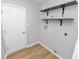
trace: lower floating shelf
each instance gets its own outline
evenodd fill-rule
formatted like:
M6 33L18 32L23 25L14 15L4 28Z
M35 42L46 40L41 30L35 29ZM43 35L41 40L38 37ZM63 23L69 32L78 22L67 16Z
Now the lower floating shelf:
M60 22L60 26L62 26L63 19L64 20L74 20L74 18L66 18L68 17L64 18L66 17L63 17L59 18L46 18L40 19L46 21L46 24L48 24L48 20L59 20Z
M61 17L59 18L44 18L40 20L74 20L74 18L71 18Z

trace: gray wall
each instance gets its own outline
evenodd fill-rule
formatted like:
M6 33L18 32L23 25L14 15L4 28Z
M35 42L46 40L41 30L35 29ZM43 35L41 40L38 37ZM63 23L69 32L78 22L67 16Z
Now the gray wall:
M25 0L2 0L2 3L6 3L11 4L18 5L22 6L26 8L26 19L27 23L26 21L27 26L26 24L27 32L27 44L29 45L31 43L37 42L40 36L39 35L39 24L40 26L39 19L39 12L40 8L39 10L39 4L37 4L33 2Z
M5 43L3 33L3 28L1 26L1 59L5 59L6 52L5 47Z
M46 25L44 21L41 20L40 22L41 22L40 28L41 26L40 31L40 39L42 40L39 40L49 48L54 51L55 49L59 55L65 59L71 59L71 58L75 44L76 40L77 40L78 30L78 22L77 24L78 20L78 16L77 18L78 14L77 15L78 11L78 6L76 5L72 5L74 6L70 6L65 8L65 12L64 17L70 17L75 19L73 21L67 20L69 21L65 20L64 19L63 24L64 25L60 26L60 22L57 20L49 20L49 22L47 26L48 26L48 30L45 30L44 27ZM57 9L49 12L49 16L57 17L61 17L62 13L62 9ZM66 36L64 36L64 32L65 33L69 34ZM46 13L42 13L40 14L44 16L45 14ZM46 4L42 7L44 8L46 5ZM59 0L55 0L57 1ZM49 5L48 3L47 5ZM53 2L52 3L53 5Z
M78 32L77 28L78 22L77 24L78 20L77 15L78 12L77 5L72 6L68 7L66 7L65 11L65 15L63 16L67 17L71 17L74 18L74 21L63 21L63 23L62 27L58 24L60 24L59 21L55 20L49 21L48 28L48 30L44 30L44 28L45 22L41 21L39 23L39 15L40 5L39 5L35 3L30 1L30 2L26 0L2 0L2 3L7 3L19 5L26 7L26 16L27 24L30 24L26 26L27 30L27 39L28 45L31 43L37 42L40 38L40 41L44 44L49 48L53 50L56 50L58 54L64 58L65 59L71 59L71 58L73 51L75 42L77 38L77 30ZM50 16L59 17L61 16L61 11L62 13L61 9L58 9L56 10L48 12L51 14L49 14ZM64 33L68 33L68 35L66 36L64 36ZM53 3L54 2L50 3L53 4ZM58 1L60 0L55 0ZM50 6L49 3L48 5Z
M5 59L6 52L5 47L5 46L2 40L1 41L1 59Z

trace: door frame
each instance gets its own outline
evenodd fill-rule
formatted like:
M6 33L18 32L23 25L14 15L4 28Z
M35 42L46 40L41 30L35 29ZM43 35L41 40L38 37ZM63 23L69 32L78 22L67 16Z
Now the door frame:
M26 8L24 6L20 6L20 5L8 4L8 3L1 3L1 8L2 6L15 7L15 8L22 8L25 9L25 19L26 19ZM5 58L6 58L6 55L10 54L17 51L23 49L23 48L21 48L15 51L13 51L9 53L6 53ZM26 31L26 47L25 48L27 47L27 28L26 29L25 31ZM5 44L5 50L6 50L6 44ZM1 24L2 24L2 19L1 19ZM25 27L27 27L25 22ZM4 43L6 43L4 38ZM4 36L4 33L3 33L3 36ZM26 22L27 20L25 20ZM2 25L3 28L3 25ZM3 31L4 32L4 31Z

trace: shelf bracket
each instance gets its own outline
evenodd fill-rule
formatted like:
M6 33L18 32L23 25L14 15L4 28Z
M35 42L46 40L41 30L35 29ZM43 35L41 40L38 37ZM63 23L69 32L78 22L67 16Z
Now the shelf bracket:
M44 19L45 23L48 24L48 20Z
M48 24L48 20L46 20L46 24Z
M47 16L49 16L49 11L47 11Z
M49 16L49 11L47 11L47 16ZM48 24L48 20L44 20L46 21L46 24Z
M62 17L64 17L65 6L61 5L62 9ZM59 19L60 23L60 26L62 26L63 19Z
M64 7L62 4L61 8L62 6L62 18L64 15L65 5Z
M60 23L60 26L62 26L63 19L59 19Z

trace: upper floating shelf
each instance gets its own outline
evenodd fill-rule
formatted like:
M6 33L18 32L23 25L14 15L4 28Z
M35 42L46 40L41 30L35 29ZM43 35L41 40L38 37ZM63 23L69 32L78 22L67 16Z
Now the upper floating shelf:
M63 4L55 6L48 8L41 10L39 11L43 12L46 12L47 11L56 9L64 7L73 5L78 4L77 1L73 1Z
M45 18L40 20L74 20L74 18L68 18L62 17L60 18Z

